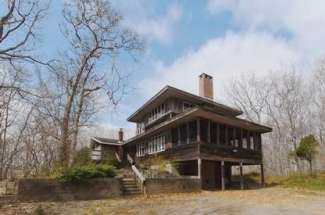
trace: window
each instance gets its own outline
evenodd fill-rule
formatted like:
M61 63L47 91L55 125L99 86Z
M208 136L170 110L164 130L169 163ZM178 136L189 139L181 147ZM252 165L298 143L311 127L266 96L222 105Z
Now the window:
M210 131L211 143L213 144L217 144L218 140L217 141L218 137L218 124L214 122L211 121L210 126Z
M250 149L253 150L254 150L255 143L254 140L253 136L250 136ZM252 132L251 135L253 135Z
M235 139L236 137L235 142L235 147L240 147L242 143L241 140L242 142L241 137L241 129L239 128L235 128Z
M226 143L226 134L225 136L226 129L225 125L221 124L219 125L220 135L220 143L221 145L225 145Z
M179 128L180 130L180 143L182 144L186 144L187 142L187 126L186 124L182 124L182 126L181 124Z
M228 131L227 129L228 133L228 138L227 145L233 146L235 145L234 140L234 128L229 126L227 127Z
M157 135L159 136L155 136L151 138L150 139L148 142L148 154L152 154L166 150L165 149L165 136L161 135Z
M154 121L162 116L166 113L165 105L164 103L160 105L153 109L152 110L148 115L148 123L152 122L153 121Z
M179 128L175 127L173 129L172 127L171 133L172 139L172 143L176 145L178 144L178 129Z
M248 132L245 130L241 131L243 132L242 147L243 149L247 149L248 147L248 138L247 140Z
M146 153L146 148L145 143L141 143L137 145L136 146L136 153L137 157L141 157L145 155Z
M207 143L208 141L208 120L204 119L200 119L200 137L201 141Z
M187 102L183 102L183 111L185 111L193 107L194 105L191 104Z
M194 121L190 121L189 124L189 135L190 143L196 142L197 140L197 122L195 119Z
M138 134L142 134L140 133L144 132L144 123L137 123L137 128L136 133Z

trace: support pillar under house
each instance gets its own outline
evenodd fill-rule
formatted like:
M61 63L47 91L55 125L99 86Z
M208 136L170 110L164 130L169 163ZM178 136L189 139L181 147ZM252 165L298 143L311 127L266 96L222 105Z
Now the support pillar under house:
M197 160L198 168L198 178L202 179L201 178L201 170L202 160L200 158Z
M240 186L242 191L244 189L244 185L243 170L243 162L240 162Z
M264 171L264 167L263 163L260 164L261 174L261 184L263 188L265 185Z
M224 190L225 190L225 169L224 164L225 166L224 161L221 161L221 189Z

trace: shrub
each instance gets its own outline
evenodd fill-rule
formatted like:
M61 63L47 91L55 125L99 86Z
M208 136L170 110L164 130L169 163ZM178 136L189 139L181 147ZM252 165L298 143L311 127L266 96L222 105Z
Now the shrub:
M62 175L56 178L61 182L64 183L75 183L84 182L88 180L89 179L97 178L110 177L114 177L115 175L115 169L113 166L101 164L97 165L92 164L94 165L76 166L70 167L63 171Z
M297 149L292 153L290 154L296 156L309 162L310 168L310 174L312 175L313 172L312 163L314 156L318 153L317 148L319 144L314 136L315 135L309 135L302 138Z

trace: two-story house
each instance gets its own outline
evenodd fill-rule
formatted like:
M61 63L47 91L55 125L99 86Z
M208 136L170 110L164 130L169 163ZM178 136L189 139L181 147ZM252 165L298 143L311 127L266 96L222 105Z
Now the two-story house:
M136 135L132 138L124 141L121 139L118 141L112 140L100 143L93 138L91 143L95 146L112 146L116 145L123 148L124 155L129 154L136 162L157 154L161 155L165 158L177 163L179 174L186 176L195 176L201 179L202 189L225 189L226 183L231 180L231 166L239 166L241 175L243 165L260 165L262 182L264 184L264 179L261 137L262 133L272 132L271 128L246 120L237 117L243 113L241 111L216 102L213 97L213 77L203 73L199 77L199 95L195 95L167 85L129 117L128 121L136 123Z

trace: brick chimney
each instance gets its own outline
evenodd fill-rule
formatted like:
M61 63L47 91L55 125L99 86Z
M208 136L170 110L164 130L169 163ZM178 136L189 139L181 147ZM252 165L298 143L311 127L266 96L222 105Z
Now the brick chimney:
M120 128L118 134L118 140L119 142L123 142L124 138L124 133L122 128Z
M204 73L202 73L199 77L199 95L202 97L208 98L212 100L214 99L213 96L213 77Z

